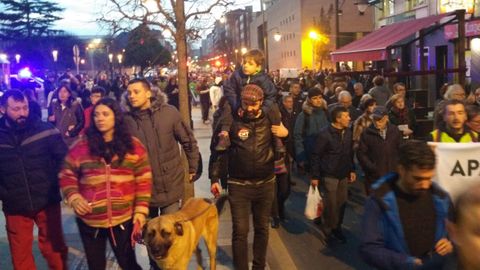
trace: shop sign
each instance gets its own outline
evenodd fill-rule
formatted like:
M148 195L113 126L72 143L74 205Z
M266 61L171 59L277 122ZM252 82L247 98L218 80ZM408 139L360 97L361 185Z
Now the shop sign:
M440 12L441 14L451 12L456 10L465 9L467 13L472 14L474 10L474 0L440 0Z
M480 20L475 20L477 21L470 21L465 23L465 36L468 37L476 36L480 35ZM445 25L444 28L444 35L447 40L452 39L454 39L458 37L458 25L456 24L453 24L449 25Z

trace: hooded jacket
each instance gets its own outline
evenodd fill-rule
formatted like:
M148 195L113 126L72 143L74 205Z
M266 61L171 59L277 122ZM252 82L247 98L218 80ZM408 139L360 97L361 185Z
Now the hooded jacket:
M374 194L365 202L364 215L362 221L362 230L361 241L359 249L360 255L368 264L379 269L414 269L414 257L410 255L404 234L398 210L397 201L392 187L399 178L398 173L389 173L377 181L373 186ZM444 219L448 218L451 202L447 193L434 183L432 183L432 192L436 216L436 222L435 233L435 242L431 244L434 251L435 244L441 239L446 237L447 233ZM444 257L434 255L428 263L429 266L438 263L440 266ZM435 265L428 269L439 269L438 265Z
M3 205L3 211L9 214L27 214L41 210L50 204L57 203L61 201L58 179L57 175L59 171L65 155L68 149L61 136L59 131L51 124L43 122L39 119L30 117L27 121L27 126L21 130L16 130L7 122L6 115L0 121L0 199Z
M184 182L185 172L178 143L180 143L187 157L189 173L196 173L198 168L199 158L199 151L196 140L192 131L188 125L182 121L181 116L176 108L168 104L166 96L162 93L158 93L152 100L151 107L147 110L133 110L128 106L131 111L127 112L125 120L133 136L137 137L147 149L153 176L152 195L150 205L156 207L161 207L169 205L181 199L184 193Z
M317 137L321 129L329 125L326 113L326 104L321 108L315 108L311 106L308 100L303 103L303 110L298 116L295 121L294 134L295 148L297 160L299 162L304 162L310 159L309 155L314 146Z

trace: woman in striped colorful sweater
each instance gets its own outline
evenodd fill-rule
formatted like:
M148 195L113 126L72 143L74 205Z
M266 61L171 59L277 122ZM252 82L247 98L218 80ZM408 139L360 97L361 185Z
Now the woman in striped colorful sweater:
M121 269L141 269L136 261L135 253L130 241L134 226L139 229L145 224L151 193L151 171L146 150L139 140L131 136L123 121L123 114L118 104L113 99L105 98L97 103L93 109L92 116L92 122L85 136L74 144L67 155L62 169L60 173L60 184L64 196L77 215L76 219L86 256L89 269L105 269L106 265L105 251L108 238Z

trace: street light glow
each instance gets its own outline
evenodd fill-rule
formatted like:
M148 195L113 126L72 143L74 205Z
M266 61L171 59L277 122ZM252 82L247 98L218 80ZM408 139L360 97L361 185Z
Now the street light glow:
M119 63L121 64L122 63L123 55L122 54L118 54L117 57Z
M7 60L7 55L3 53L1 54L0 55L0 60L5 61Z
M58 50L52 50L52 54L54 62L57 62L58 56Z
M85 64L85 59L81 59L80 62L80 64L83 64L81 65Z
M20 54L16 54L15 57L17 65L20 61L21 57L21 55Z
M111 52L108 56L110 64L111 63L113 62L113 55Z
M244 48L241 48L241 51L242 55L246 53L248 52L246 51L248 51L246 47L242 47Z
M282 37L281 33L277 31L273 36L274 40L278 42Z
M319 39L319 34L313 30L309 32L309 37L312 39Z

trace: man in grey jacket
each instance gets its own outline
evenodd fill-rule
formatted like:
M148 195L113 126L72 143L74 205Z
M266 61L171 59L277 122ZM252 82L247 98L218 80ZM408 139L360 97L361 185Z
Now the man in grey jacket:
M152 195L150 205L150 219L161 214L168 214L179 210L180 204L184 194L184 169L178 145L180 143L187 157L189 168L188 168L191 182L197 170L199 159L199 150L193 133L188 124L182 121L180 114L176 108L168 104L166 96L160 92L154 98L150 84L146 79L135 79L130 81L127 90L128 106L130 110L125 119L133 136L138 137L147 149L152 170L153 178ZM150 261L151 269L158 269L154 261Z

